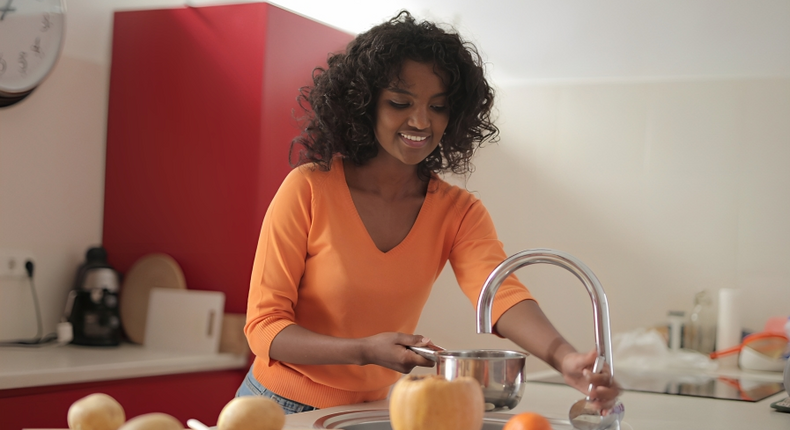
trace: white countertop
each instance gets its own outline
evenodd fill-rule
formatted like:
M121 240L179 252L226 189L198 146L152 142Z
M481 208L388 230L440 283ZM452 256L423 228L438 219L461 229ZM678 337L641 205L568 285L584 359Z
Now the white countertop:
M7 389L65 384L195 372L244 368L247 364L247 357L228 353L200 354L149 349L140 345L124 343L117 347L90 347L71 345L60 346L52 345L37 347L0 347L0 389Z
M713 430L740 429L790 429L790 413L777 412L769 404L787 397L787 392L782 392L758 402L751 402L702 398L684 396L626 391L620 396L625 408L622 430L690 430L709 429ZM566 420L570 406L582 397L578 391L563 385L532 382L528 382L522 402L510 414L530 411L539 413L549 418ZM285 430L291 430L311 428L317 419L331 413L353 410L387 409L388 405L387 400L376 402L332 408L286 416ZM781 374L777 374L776 379L781 381ZM534 379L534 375L529 375L527 380Z
M152 351L138 345L125 344L119 347L107 349L72 346L36 348L0 348L0 389L16 388L190 372L241 368L247 364L247 358L230 354L199 355L161 351ZM790 413L779 412L770 407L771 403L787 397L787 392L782 392L757 402L738 401L626 391L620 396L626 410L621 430L687 430L710 429L722 430L733 429L790 429ZM512 414L529 411L537 412L549 418L567 420L568 407L581 397L580 392L563 385L528 381L523 399ZM328 414L352 410L388 409L387 400L376 402L338 407L287 416L284 430L291 430L312 428L316 420ZM781 374L767 374L764 379L781 381ZM548 373L528 374L528 380L534 380Z

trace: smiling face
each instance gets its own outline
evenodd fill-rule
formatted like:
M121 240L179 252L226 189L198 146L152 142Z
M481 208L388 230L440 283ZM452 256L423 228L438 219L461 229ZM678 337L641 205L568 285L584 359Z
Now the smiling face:
M406 60L403 64L399 77L389 87L382 90L377 101L375 135L379 145L385 151L379 151L378 157L392 157L407 165L416 165L426 158L439 144L449 121L449 110L446 93L447 89L438 75L434 72L432 64Z

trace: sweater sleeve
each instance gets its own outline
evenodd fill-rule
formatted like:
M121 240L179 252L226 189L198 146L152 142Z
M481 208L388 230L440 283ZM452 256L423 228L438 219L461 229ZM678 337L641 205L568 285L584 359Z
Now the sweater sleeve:
M498 239L494 225L490 215L480 200L474 199L462 213L460 225L449 259L458 282L464 293L472 303L476 312L479 294L485 281L492 271L507 257L502 244ZM524 285L520 283L513 273L501 285L495 296L492 312L492 324L496 324L502 314L520 301L534 299Z
M244 331L252 352L261 360L270 365L269 352L272 341L281 330L295 322L294 310L298 299L298 287L304 271L307 248L307 237L311 224L312 187L303 170L298 168L291 171L279 188L268 208L264 218L255 255L249 290L246 325Z

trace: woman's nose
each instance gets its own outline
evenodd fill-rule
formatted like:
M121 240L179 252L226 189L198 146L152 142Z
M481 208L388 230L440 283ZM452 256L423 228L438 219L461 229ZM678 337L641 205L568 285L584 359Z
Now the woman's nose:
M428 113L428 109L424 107L415 107L412 112L409 119L409 125L417 129L427 129L430 125L430 119Z

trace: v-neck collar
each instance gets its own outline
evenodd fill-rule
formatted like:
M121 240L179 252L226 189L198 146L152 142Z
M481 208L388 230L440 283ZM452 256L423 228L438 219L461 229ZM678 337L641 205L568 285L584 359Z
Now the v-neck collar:
M427 215L422 215L429 209L433 193L430 191L435 188L435 176L432 176L428 184L427 191L417 216L407 235L395 246L386 252L377 247L366 227L357 209L345 176L345 167L342 158L336 158L333 162L331 170L335 172L335 180L339 181L340 188L342 189L343 206L353 215L349 217L354 219L352 228L356 229L360 229L361 234L366 238L367 245L373 251L385 256L392 255L399 252L399 250L407 246L412 236L419 234L417 231L422 222L420 221Z

